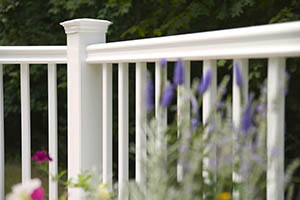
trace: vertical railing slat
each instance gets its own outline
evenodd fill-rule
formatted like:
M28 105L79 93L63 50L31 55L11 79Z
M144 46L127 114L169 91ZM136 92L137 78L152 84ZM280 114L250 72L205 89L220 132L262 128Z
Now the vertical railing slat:
M207 91L203 94L203 122L204 124L208 123L208 120L210 116L212 109L216 102L217 84L217 67L216 60L204 60L203 63L203 72L204 76L210 69L212 77L211 80L211 84Z
M155 64L155 117L157 121L158 124L157 129L157 146L158 150L166 150L167 145L165 140L164 139L163 135L165 132L167 128L167 110L162 108L160 105L161 101L161 96L165 86L167 79L167 66L161 66L161 64L158 60Z
M4 105L3 86L3 66L4 65L0 64L0 199L4 199L4 186L5 173L4 175L5 162L4 155L5 157L4 150L4 128Z
M177 132L179 138L183 133L185 138L187 136L189 130L190 132L189 127L190 127L188 123L190 122L190 105L189 100L183 93L182 89L186 88L187 89L191 88L190 87L190 75L191 77L190 70L190 61L185 61L184 64L184 83L183 87L185 88L178 87L177 94L178 99L177 102L177 111L178 127L182 128ZM184 164L179 162L177 165L177 181L182 181L184 174L185 169L184 168L182 164ZM187 138L181 140L186 143L187 139Z
M128 180L128 176L129 164L128 160L129 152L128 147L129 143L128 128L129 118L128 120L129 115L128 110L129 112L128 105L129 107L128 100L128 63L120 63L118 69L118 124L119 122L118 129L118 149L119 155L118 163L119 169L118 176L119 182L118 180L119 185L118 189L119 199L126 199L125 189L125 185Z
M112 184L112 150L113 152L112 143L112 119L113 121L112 114L112 107L113 103L112 94L113 86L112 77L113 79L112 72L112 64L104 63L103 66L103 72L102 70L103 76L103 182L107 184Z
M205 125L209 122L209 118L214 105L216 104L217 83L217 65L216 60L204 60L203 63L203 75L205 76L208 71L210 70L212 75L211 80L211 84L207 91L203 94L203 110L202 108L203 124ZM210 151L208 156L203 159L203 177L205 182L208 175L206 170L210 169L210 162L212 166L216 166L216 147L213 147ZM205 137L207 137L208 131L209 130L205 130L204 138ZM205 198L205 194L203 194L204 196Z
M162 121L163 124L167 124L167 110L159 110L160 106L161 97L165 84L167 80L167 66L161 66L160 62L158 60L155 64L155 117L158 118L160 114L165 117L161 117Z
M52 200L56 200L58 197L58 186L57 181L52 180L52 176L53 177L57 176L58 172L58 155L57 122L57 73L56 64L52 63L48 65L48 125L49 133L48 137L49 137L48 141L49 155L52 157L53 161L49 163L49 199Z
M237 84L236 80L237 76L235 69L233 68L233 90L232 109L233 113L232 114L233 119L233 123L236 129L238 129L240 125L240 123L242 112L243 104L246 104L248 100L248 67L249 63L248 59L235 59L234 62L234 66L236 65L239 67L241 74L243 78L243 82L242 91ZM240 181L240 177L238 173L233 169L232 179L235 183L236 182ZM233 135L233 150L234 158L236 158L235 156L236 152L235 148L238 141L237 140L237 135ZM240 191L238 191L234 189L233 194L233 199L235 200L239 200L240 198Z
M284 200L284 133L285 113L284 109L285 101L285 58L269 58L268 65L268 76L267 111L267 154L268 158L267 171L267 200Z
M146 63L144 62L140 62L136 63L136 181L137 183L141 183L145 182L146 177L145 173L145 167L143 162L146 156L146 134L144 131L143 123L144 124L146 119L146 115L144 97L144 92L146 76Z
M30 122L30 77L29 64L25 63L22 63L21 66L21 119L21 126L22 138L21 136L22 143L21 141L22 147L22 182L24 182L30 179L31 177L31 143Z

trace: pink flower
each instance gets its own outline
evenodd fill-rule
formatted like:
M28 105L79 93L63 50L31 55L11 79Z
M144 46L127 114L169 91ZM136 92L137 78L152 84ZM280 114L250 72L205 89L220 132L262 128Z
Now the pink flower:
M25 200L23 199L30 200L44 200L44 192L41 186L41 181L38 179L30 179L32 180L28 180L22 183L17 184L12 187L12 191L6 196L6 200Z
M31 195L31 199L34 200L44 200L44 191L42 187L38 187L40 188L35 189Z
M32 160L35 161L39 162L52 161L52 159L46 152L42 151L38 151L32 156Z

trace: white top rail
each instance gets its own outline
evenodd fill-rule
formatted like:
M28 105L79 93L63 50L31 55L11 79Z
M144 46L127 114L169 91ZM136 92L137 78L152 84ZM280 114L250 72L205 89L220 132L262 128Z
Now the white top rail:
M300 55L300 21L292 22L258 26L217 31L189 34L174 36L169 36L156 38L127 41L91 45L87 47L87 63L118 62L153 61L163 58L170 60L174 60L180 57L188 60L211 59L253 58L279 57L292 57Z
M67 54L66 56L67 47L65 46L0 46L0 63L7 64L16 64L25 63L36 64L57 63L67 63Z

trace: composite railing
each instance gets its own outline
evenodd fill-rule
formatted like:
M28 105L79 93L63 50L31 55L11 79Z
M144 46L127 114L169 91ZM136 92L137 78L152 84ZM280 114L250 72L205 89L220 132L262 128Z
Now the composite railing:
M4 105L3 96L3 64L20 64L20 77L21 99L21 141L22 163L22 183L31 178L31 158L32 154L31 149L31 135L30 106L30 69L29 64L47 64L48 72L48 116L49 132L48 130L49 137L48 141L49 152L53 158L53 162L50 162L49 167L49 173L55 175L58 173L57 130L57 87L56 64L67 63L66 54L66 46L2 46L0 49L0 96L0 154L0 199L4 199L4 178L4 168L5 164L4 159L4 116L3 103ZM49 195L50 199L57 199L58 191L57 182L53 182L50 177L49 182Z
M212 74L212 85L203 97L203 122L207 120L216 98L217 88L217 59L231 59L239 64L245 80L245 89L243 95L233 80L233 124L239 124L241 116L241 97L248 99L248 67L250 58L268 58L267 143L267 155L270 157L275 146L279 149L276 157L272 162L268 162L267 181L267 200L284 200L284 183L281 179L284 175L284 95L280 95L285 72L285 58L300 56L300 22L295 22L192 34L110 43L105 43L105 34L110 23L104 20L78 19L61 23L67 33L67 46L57 47L0 47L0 64L6 64L20 64L21 72L22 158L22 182L30 178L30 115L29 92L29 64L40 63L48 65L49 123L49 154L54 157L54 162L50 163L49 174L57 174L57 117L56 84L56 63L67 63L68 103L68 177L74 177L84 170L94 169L103 174L103 183L112 183L113 169L113 141L113 106L112 102L113 84L112 64L118 64L118 175L119 195L129 176L129 111L128 93L129 89L129 63L135 63L135 115L136 147L135 151L136 172L135 178L138 183L145 181L145 174L142 164L142 158L145 151L143 147L147 140L143 129L143 125L146 114L144 102L144 91L147 63L155 62L155 101L158 108L161 85L167 78L164 69L160 67L159 60L164 57L169 61L173 61L180 57L185 63L185 87L190 87L190 79L191 61L203 61L203 73L211 69ZM0 69L0 148L0 178L0 194L4 194L4 150L2 65ZM49 199L57 199L57 183L49 181ZM70 199L80 199L82 194L79 189L69 188ZM178 165L178 179L182 179L183 173ZM178 96L177 105L181 104L185 100ZM184 115L178 109L178 116ZM234 80L237 75L233 72ZM184 117L189 117L186 112Z

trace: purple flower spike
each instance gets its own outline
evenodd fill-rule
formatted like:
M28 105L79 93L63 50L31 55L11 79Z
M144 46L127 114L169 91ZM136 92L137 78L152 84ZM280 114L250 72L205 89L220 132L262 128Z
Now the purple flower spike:
M174 73L173 82L175 86L182 85L184 82L184 67L183 63L181 59L178 59L175 65L175 69Z
M194 131L198 129L199 128L199 124L200 124L198 119L197 118L193 118L191 121L191 127L192 131Z
M161 105L164 107L169 107L171 104L173 99L174 93L174 89L172 84L168 84L165 88L163 94L162 93Z
M146 89L145 87L145 92L146 106L147 112L151 111L154 107L154 87L153 82L150 76L151 75L148 75L147 80Z
M211 70L208 70L204 76L202 78L200 82L200 84L198 88L198 94L201 94L205 92L209 87L211 83L212 75Z
M242 116L241 123L241 128L242 132L248 132L252 127L253 129L252 119L253 111L252 107L253 99L253 94L250 98L246 108Z
M208 126L208 133L210 133L216 130L217 126L216 127L216 123L214 123Z
M167 60L164 58L160 60L160 66L162 67L166 67L167 65Z
M261 103L260 103L256 106L256 110L259 114L263 114L265 112L265 108L263 104Z
M243 86L243 77L240 69L237 63L235 63L234 69L236 77L236 83L241 89Z

